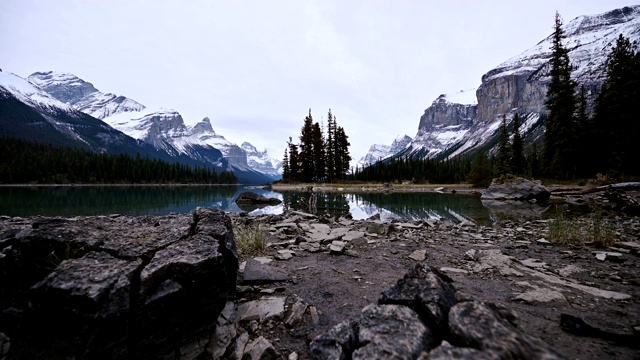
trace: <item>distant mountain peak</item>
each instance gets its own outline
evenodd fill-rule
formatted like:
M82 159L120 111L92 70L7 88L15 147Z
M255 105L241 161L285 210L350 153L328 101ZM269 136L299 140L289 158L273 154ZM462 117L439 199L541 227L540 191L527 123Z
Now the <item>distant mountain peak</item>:
M206 116L203 120L193 126L193 127L190 133L196 135L208 133L216 135L215 134L215 132L212 127L210 119Z

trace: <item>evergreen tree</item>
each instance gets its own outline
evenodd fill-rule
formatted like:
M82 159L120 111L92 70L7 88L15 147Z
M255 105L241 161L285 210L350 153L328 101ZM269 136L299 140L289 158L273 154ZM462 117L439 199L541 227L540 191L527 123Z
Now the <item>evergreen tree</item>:
M300 180L299 167L298 150L298 146L292 142L292 138L289 137L288 145L289 153L289 165L290 181L296 181Z
M314 170L315 168L314 179L316 181L322 181L326 176L326 169L325 148L324 137L319 123L315 122L313 129L313 148Z
M467 179L473 186L480 187L486 187L490 185L492 179L492 175L491 166L485 154L481 149L475 156L471 164L471 168L469 173Z
M336 163L335 154L335 125L334 118L331 112L330 108L328 112L327 123L327 129L326 152L326 164L327 168L326 172L329 182L333 182L335 179L335 167Z
M528 165L528 175L533 178L538 178L541 174L541 166L539 158L538 149L535 141L530 148L528 157L527 161Z
M343 127L337 127L335 138L335 175L336 179L341 180L345 179L347 173L349 169L351 158L349 152L349 148L350 144L348 141L348 137L344 131ZM335 122L335 116L334 119Z
M556 11L554 30L551 50L552 54L550 61L550 75L551 79L548 89L545 104L548 111L544 141L544 156L545 166L550 175L565 178L575 175L576 161L579 155L578 146L579 136L574 114L576 101L575 94L575 81L571 79L572 69L569 60L568 51L562 43L566 36L562 27L562 20Z
M503 115L500 131L497 153L498 161L497 167L497 171L499 175L505 175L511 172L511 146L510 146L508 130L506 120L506 115Z
M600 170L608 171L623 172L630 174L640 174L640 169L637 165L640 157L640 148L637 144L640 131L635 108L640 100L640 58L635 52L635 46L624 36L620 35L607 60L607 77L596 100L593 124L596 132L605 143L600 148L602 152L600 159Z
M311 182L315 174L314 161L314 145L313 122L310 108L309 110L309 115L305 117L304 124L301 131L300 140L298 159L300 166L300 180L306 182Z
M523 141L520 132L520 119L518 114L516 113L513 119L513 138L511 146L511 171L516 175L522 175L524 171L525 160L524 155L524 150Z
M283 162L283 180L286 181L290 181L291 179L290 164L289 162L288 149L285 149L282 164Z

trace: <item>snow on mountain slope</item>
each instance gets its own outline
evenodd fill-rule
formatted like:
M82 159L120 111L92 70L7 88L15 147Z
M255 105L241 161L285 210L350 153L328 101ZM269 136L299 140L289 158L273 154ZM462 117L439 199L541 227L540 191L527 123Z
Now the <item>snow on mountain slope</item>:
M61 109L70 113L75 113L76 111L73 107L58 100L46 92L35 86L24 79L12 73L0 72L0 86L10 93L18 99L23 102L44 110L49 109Z
M123 96L117 96L111 93L106 94L99 91L90 83L83 80L72 74L60 72L48 71L50 72L36 72L28 77L28 81L47 92L61 101L73 106L78 110L97 118L102 119L123 112L136 112L145 109L144 105Z

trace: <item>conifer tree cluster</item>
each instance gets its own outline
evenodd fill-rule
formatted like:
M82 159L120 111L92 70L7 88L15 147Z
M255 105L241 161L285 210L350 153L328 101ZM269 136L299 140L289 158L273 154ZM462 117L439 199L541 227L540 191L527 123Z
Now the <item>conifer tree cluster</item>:
M585 176L592 176L598 172L620 175L640 175L640 167L638 163L640 148L636 143L640 133L640 128L634 108L640 100L640 56L637 52L636 46L621 34L608 57L606 64L606 79L596 99L593 118L589 117L586 91L582 85L578 90L576 82L571 78L572 67L569 61L568 52L562 42L565 37L560 16L556 13L550 64L550 81L545 104L549 113L546 119L543 155L543 167L545 175L557 178L567 179Z
M238 182L233 172L217 172L207 167L191 166L138 156L134 157L124 154L97 154L82 149L54 147L52 145L12 138L0 138L0 170L0 183L88 183L128 183L187 183L210 184L234 184Z
M329 109L327 120L327 135L324 135L322 126L318 122L314 123L310 109L309 114L305 119L297 145L290 136L283 158L283 181L290 181L313 182L325 181L332 182L346 179L351 159L349 152L350 143L343 127L337 125L336 118Z

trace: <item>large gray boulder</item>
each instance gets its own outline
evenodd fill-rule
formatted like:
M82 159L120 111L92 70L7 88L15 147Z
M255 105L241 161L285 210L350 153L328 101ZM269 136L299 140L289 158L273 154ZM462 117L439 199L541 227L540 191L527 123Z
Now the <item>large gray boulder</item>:
M543 186L539 180L532 181L519 177L503 183L498 183L497 179L493 179L492 183L486 190L482 191L481 199L506 200L526 200L545 201L549 199L551 193L547 188Z
M0 330L11 338L10 359L50 358L54 359L71 358L172 358L176 356L210 356L207 345L214 336L216 322L228 299L234 297L238 263L237 254L229 216L220 211L198 208L192 215L172 215L161 217L94 217L70 219L38 219L17 234L13 244L0 261L1 274L13 280L0 284L2 313L18 314L7 322L0 318ZM32 268L23 274L18 271Z
M235 201L239 206L242 205L277 205L281 203L281 200L274 198L270 198L257 194L253 192L243 192L237 197Z

